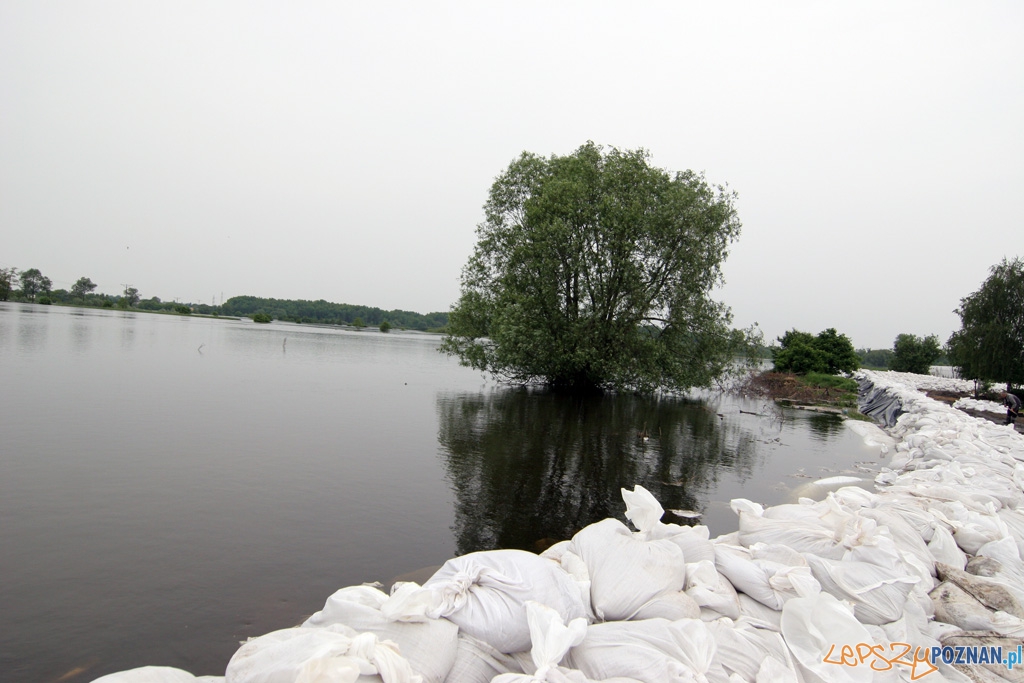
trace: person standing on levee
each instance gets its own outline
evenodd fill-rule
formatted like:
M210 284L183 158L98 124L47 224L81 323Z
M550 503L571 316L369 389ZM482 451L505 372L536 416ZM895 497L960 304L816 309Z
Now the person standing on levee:
M1007 420L1006 424L1015 424L1015 421L1019 414L1021 406L1021 399L1014 394L1008 392L1004 394L1003 405L1007 405Z

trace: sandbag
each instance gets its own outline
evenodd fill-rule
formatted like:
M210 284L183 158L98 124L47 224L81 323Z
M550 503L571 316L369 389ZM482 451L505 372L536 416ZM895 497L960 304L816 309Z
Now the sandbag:
M587 565L591 582L591 605L596 618L608 621L624 620L636 613L641 607L656 597L683 590L685 582L685 569L682 550L668 540L644 540L630 532L626 526L614 519L606 519L582 529L572 539L572 549Z
M343 624L360 633L367 632L376 634L380 640L394 641L415 672L423 676L425 683L443 683L454 662L458 646L458 627L446 619L419 618L415 621L388 620L380 610L390 596L372 586L351 586L337 591L328 598L323 609L310 617L301 626L322 628L335 624Z
M646 603L633 614L627 620L640 620L656 618L662 618L672 621L684 619L700 618L700 606L688 595L684 592L674 592L659 596Z
M1024 620L1001 611L989 610L976 599L958 586L948 581L944 581L929 594L935 605L935 619L958 627L965 631L993 631L1003 635L1024 638Z
M632 492L622 488L621 492L626 508L625 516L638 529L638 537L644 540L668 540L678 546L683 553L683 562L688 563L714 559L714 549L709 539L710 535L708 527L700 525L691 527L674 524L667 524L660 521L665 511L655 497L642 486L636 485Z
M837 683L867 683L872 680L872 671L868 666L850 667L826 663L822 661L830 651L841 652L844 645L854 648L861 643L871 643L871 637L863 625L857 621L850 608L828 593L824 592L809 598L797 598L787 601L782 610L781 631L788 648L803 670L811 674L815 679Z
M147 666L110 674L94 679L93 683L196 683L197 678L190 673L177 668L157 666ZM203 680L211 680L211 677L203 677Z
M589 626L582 642L570 650L563 662L567 667L580 670L589 678L600 681L617 677L631 678L646 683L668 683L700 681L711 667L715 652L715 641L705 624L698 620L679 620L651 619L641 621L600 623Z
M558 665L571 647L580 643L584 639L587 629L587 621L581 617L565 623L555 610L530 600L526 607L532 645L530 650L535 669L532 674L502 674L493 679L494 683L591 683L581 672L569 670Z
M756 544L749 549L725 544L715 544L716 568L735 588L774 610L780 610L787 599L800 596L807 597L820 591L820 586L805 561L799 554L782 547Z
M991 610L1002 611L1019 618L1024 618L1024 608L1014 592L1009 587L998 581L974 575L949 565L938 563L937 570L941 580L953 583L965 591Z
M414 673L407 660L400 656L396 644L380 640L372 633L357 634L351 629L342 625L333 625L326 628L295 628L276 631L247 641L233 656L226 667L225 683L354 683L358 681L381 681L385 683L422 683L422 677Z
M735 622L725 618L706 624L715 639L716 647L715 662L719 663L727 674L735 674L745 681L755 681L766 659L774 659L779 666L772 668L776 677L772 680L782 683L797 683L798 679L793 662L785 643L779 633L756 628L750 623L742 620Z
M956 543L951 533L942 524L936 524L932 537L927 546L929 552L935 562L939 562L962 569L967 563L967 556Z
M589 621L596 621L591 602L591 582L589 572L585 562L574 552L571 541L562 541L551 546L542 553L541 557L555 561L574 581L578 589Z
M418 606L425 616L432 618L446 617L466 633L487 643L502 653L522 652L530 647L530 636L525 604L529 600L535 600L556 610L563 619L569 620L587 616L576 582L554 562L531 553L517 550L496 550L473 553L449 560L420 589L393 595L382 607L383 614L410 614Z
M685 591L687 595L691 597L702 610L701 619L716 619L723 616L733 619L738 619L740 615L739 603L736 590L728 580L718 572L714 563L710 561L706 560L686 565L686 576ZM706 615L705 610L712 613Z
M903 613L905 604L913 586L921 580L919 576L897 572L869 563L852 561L836 562L809 555L805 555L816 579L820 582L822 591L854 604L857 620L867 624L882 624L899 619Z
M464 633L459 635L456 657L445 683L490 683L495 676L508 673L523 673L523 669L512 655L501 653L486 643Z

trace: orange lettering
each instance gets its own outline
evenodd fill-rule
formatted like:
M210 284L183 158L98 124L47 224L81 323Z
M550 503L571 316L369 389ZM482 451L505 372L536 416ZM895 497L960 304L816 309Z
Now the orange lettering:
M890 650L895 652L897 648L903 648L899 654L889 659L891 664L898 664L910 667L913 666L912 662L904 660L903 657L911 651L912 647L906 643L890 643L889 648Z
M840 660L832 660L830 659L835 649L835 644L832 644L827 655L822 661L825 663L841 665L844 663Z
M871 665L871 669L875 671L887 671L892 669L892 663L885 657L883 645L874 645L872 650L876 658Z
M938 670L937 666L928 660L928 649L920 647L914 651L914 661L911 670L911 680L915 681L933 672ZM918 664L926 664L926 670L922 673L918 674ZM923 650L924 655L919 657Z

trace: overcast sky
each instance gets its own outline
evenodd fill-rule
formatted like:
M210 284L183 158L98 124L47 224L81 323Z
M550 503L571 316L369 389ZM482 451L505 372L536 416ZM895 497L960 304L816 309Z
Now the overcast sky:
M1024 3L1016 2L531 2L337 2L0 0L0 267L38 268L62 288L87 275L106 293L132 283L143 296L209 303L236 295L315 299L425 312L446 309L459 297L458 276L472 249L490 183L521 152L568 154L588 140L609 146L650 149L655 165L672 170L692 169L736 191L743 230L725 265L726 286L715 295L732 307L737 326L758 322L769 341L793 327L812 333L835 326L859 347L890 347L898 332L947 336L960 325L953 311L1003 257L1024 256Z

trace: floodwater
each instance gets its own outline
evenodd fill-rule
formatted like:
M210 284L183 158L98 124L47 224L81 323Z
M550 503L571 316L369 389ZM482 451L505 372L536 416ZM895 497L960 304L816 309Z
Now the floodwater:
M198 675L220 675L242 639L299 624L341 586L380 581L472 551L502 547L537 549L607 515L623 518L619 488L643 484L669 509L696 511L716 535L736 529L728 500L744 496L770 505L820 493L810 481L844 472L870 479L883 461L835 416L777 409L767 402L706 394L686 399L623 397L573 399L535 390L503 388L437 352L438 336L407 332L358 331L0 302L0 679L13 682L88 681L110 672L146 665L177 666Z

